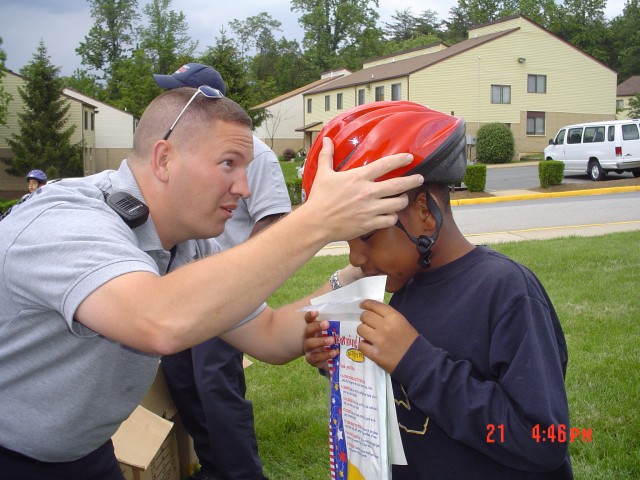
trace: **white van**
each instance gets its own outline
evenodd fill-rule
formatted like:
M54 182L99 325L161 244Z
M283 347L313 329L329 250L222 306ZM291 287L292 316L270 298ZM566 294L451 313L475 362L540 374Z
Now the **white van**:
M604 179L608 172L621 173L627 171L632 172L635 177L640 177L640 137L639 120L612 120L608 121L578 124L562 127L554 138L549 141L549 145L544 149L544 159L549 160L556 160L563 161L565 165L565 171L586 172L592 180L596 181Z

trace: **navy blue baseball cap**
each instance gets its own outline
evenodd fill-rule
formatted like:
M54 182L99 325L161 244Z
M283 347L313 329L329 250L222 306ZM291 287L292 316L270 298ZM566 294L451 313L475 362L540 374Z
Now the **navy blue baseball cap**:
M170 75L153 74L153 77L158 86L166 90L175 88L186 87L192 87L197 88L203 85L207 85L217 89L224 95L226 94L226 86L219 72L210 66L197 63L189 63L184 65Z

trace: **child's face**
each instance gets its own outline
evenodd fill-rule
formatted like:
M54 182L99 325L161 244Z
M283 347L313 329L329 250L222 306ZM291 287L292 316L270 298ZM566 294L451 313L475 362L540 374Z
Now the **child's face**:
M386 291L392 293L398 291L413 277L421 271L418 262L419 256L415 244L411 242L400 228L394 226L389 228L378 230L349 241L350 252L349 257L351 264L362 269L366 276L381 275L387 275ZM399 219L408 231L416 236L420 234L416 211L410 207L399 213Z
M28 182L28 188L29 192L33 192L39 187L39 183L37 180L33 179L29 179Z

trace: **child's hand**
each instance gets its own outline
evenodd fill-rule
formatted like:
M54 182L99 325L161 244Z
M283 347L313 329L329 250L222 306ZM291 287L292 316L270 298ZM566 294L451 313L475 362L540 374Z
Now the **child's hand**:
M359 306L365 310L361 315L362 324L358 327L357 331L364 341L360 343L359 349L367 357L374 361L387 372L392 373L402 358L419 334L411 324L403 316L390 306L373 300L365 300Z
M334 358L339 353L339 349L325 349L335 343L332 337L322 337L322 331L329 329L329 322L325 321L315 321L319 313L315 311L305 313L305 320L307 324L304 334L303 349L306 361L312 366L328 371L327 360Z

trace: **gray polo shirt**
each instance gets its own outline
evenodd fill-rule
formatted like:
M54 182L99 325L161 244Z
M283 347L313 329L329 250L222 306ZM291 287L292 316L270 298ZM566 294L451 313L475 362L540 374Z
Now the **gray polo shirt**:
M2 268L0 285L0 445L39 460L53 462L74 460L91 452L107 441L138 404L153 381L158 365L158 357L140 352L101 336L74 320L74 313L82 301L99 286L120 275L136 271L144 271L162 275L167 271L170 253L163 250L151 218L139 228L130 229L104 201L103 192L124 191L144 200L125 160L117 171L107 171L82 179L64 180L51 185L15 208L0 224L0 264ZM172 264L173 268L221 250L213 239L179 243Z

